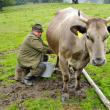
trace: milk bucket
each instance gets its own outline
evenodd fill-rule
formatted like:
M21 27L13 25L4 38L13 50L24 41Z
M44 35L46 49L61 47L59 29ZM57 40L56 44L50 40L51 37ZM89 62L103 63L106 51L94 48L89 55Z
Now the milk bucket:
M55 64L48 62L42 62L46 65L46 69L42 75L42 77L51 77L51 76L54 71Z

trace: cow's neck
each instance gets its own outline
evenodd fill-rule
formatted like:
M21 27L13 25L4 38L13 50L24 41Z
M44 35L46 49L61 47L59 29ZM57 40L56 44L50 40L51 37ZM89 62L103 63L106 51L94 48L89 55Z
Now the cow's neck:
M68 61L68 63L69 67L73 67L75 70L79 70L83 68L88 64L89 60L89 54L87 50L86 43L86 39L84 36L81 40L80 38L80 43L77 43L78 46L79 44L81 48L80 49L73 52L72 56L67 59ZM78 39L77 41L79 41Z

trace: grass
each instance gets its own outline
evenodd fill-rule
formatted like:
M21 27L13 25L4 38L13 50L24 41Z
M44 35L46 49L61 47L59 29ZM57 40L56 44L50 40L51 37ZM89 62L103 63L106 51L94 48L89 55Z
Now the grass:
M27 109L28 110L61 110L62 108L61 101L60 100L46 99L39 99L35 100L29 100L25 101L25 103L24 104Z
M8 107L7 110L19 110L19 108L17 104L15 103L14 103Z
M63 107L60 101L60 100L46 99L39 99L35 100L31 99L26 100L23 104L22 104L26 110L61 110ZM19 107L17 103L14 103L8 107L7 110L19 110Z
M10 76L11 78L14 74L16 65L16 54L15 53L11 54L13 53L5 55L4 54L4 58L3 58L1 63L2 65L2 67L0 69L1 70L0 75L0 80L4 82L4 84L8 84L16 82L14 80L10 80Z
M15 67L17 63L16 58L16 54L17 53L12 50L17 50L25 38L26 35L30 32L31 28L31 26L37 22L42 24L44 29L43 38L46 43L46 41L45 32L50 21L51 21L57 10L68 7L72 7L77 8L89 15L92 16L105 18L109 16L110 12L110 5L108 4L104 5L90 4L80 4L76 5L72 4L59 4L57 3L53 4L49 3L51 4L32 4L17 6L10 7L4 8L4 12L0 12L0 52L2 52L2 54L0 54L0 81L3 81L3 84L8 85L6 84L15 83L15 81L11 80L10 81L10 77L14 75ZM102 67L93 67L92 65L88 65L86 68L92 78L97 84L108 98L109 100L110 98L110 92L109 94L110 88L110 55L107 55L107 60L108 60L107 64ZM25 107L28 107L29 110L58 110L62 109L62 104L59 100L55 101L51 99L39 99L33 100L29 99L24 102ZM98 98L98 97L92 88L87 89L87 98L81 101L76 100L78 99L73 99L72 104L77 103L82 109L83 110L107 110L104 106ZM15 103L10 106L8 110L17 110L19 109L16 103ZM108 42L108 46L110 47L110 39ZM48 108L47 104L48 105L50 106ZM55 62L55 61L56 60L52 61ZM41 108L36 108L39 107Z

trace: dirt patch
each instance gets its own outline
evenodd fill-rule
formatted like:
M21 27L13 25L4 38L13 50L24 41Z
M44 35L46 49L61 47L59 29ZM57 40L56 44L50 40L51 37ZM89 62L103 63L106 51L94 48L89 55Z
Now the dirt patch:
M35 99L43 97L41 96L46 97L57 98L58 94L60 93L61 96L61 91L63 83L62 82L62 78L61 74L56 73L58 74L54 75L57 77L54 79L45 79L41 78L36 80L36 84L35 85L30 87L31 86L25 86L25 85L18 82L7 87L5 86L1 86L0 89L0 110L4 110L3 108L9 105L14 102L18 102L19 106L21 106L22 102L26 99L32 98ZM82 85L84 89L88 87L90 85L86 82L83 82ZM70 98L74 98L75 94L74 96L73 92L70 92ZM74 109L69 109L69 108L70 107L66 105L65 108L68 108L68 109L63 109L66 110L76 110ZM70 90L72 90L71 86L70 88ZM69 84L71 85L71 83ZM79 94L81 94L80 92ZM80 110L79 108L78 110Z

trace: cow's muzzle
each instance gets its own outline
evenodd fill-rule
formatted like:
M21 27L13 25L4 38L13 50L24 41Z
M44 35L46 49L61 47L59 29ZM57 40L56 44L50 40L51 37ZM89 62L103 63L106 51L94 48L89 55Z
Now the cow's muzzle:
M105 64L105 59L99 58L94 59L92 60L92 64L95 66L101 66Z

